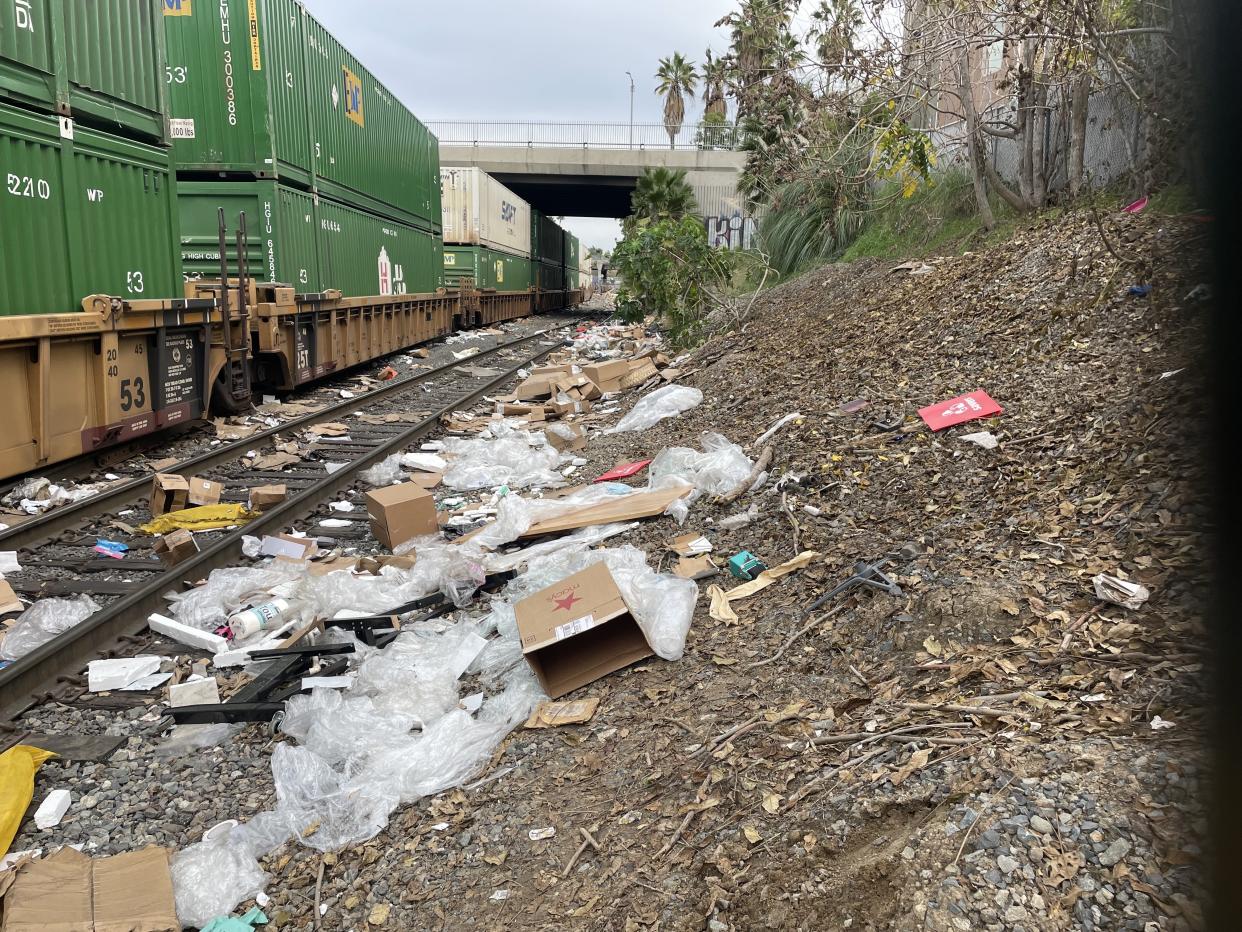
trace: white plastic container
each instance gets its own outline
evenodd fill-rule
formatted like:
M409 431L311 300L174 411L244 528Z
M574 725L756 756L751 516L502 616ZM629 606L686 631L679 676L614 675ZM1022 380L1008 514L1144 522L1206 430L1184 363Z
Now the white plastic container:
M283 599L277 598L268 602L260 604L229 617L229 624L234 640L245 640L259 633L279 626L284 616L290 609L290 603Z

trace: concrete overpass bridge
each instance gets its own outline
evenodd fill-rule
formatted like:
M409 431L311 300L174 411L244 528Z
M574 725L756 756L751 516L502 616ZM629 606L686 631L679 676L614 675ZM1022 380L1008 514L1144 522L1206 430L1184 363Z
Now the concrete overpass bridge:
M630 197L638 177L649 168L662 166L686 171L710 237L716 245L739 249L749 245L755 226L736 187L746 160L743 153L736 151L736 133L732 125L686 125L671 142L663 124L562 123L434 121L427 124L440 140L441 163L447 166L478 166L548 215L621 218L630 213Z

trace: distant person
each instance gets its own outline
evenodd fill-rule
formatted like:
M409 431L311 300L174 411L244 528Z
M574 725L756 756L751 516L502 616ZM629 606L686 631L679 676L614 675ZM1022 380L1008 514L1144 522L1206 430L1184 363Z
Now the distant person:
M609 271L609 267L607 263L603 263L601 270L601 280L605 283L607 283Z

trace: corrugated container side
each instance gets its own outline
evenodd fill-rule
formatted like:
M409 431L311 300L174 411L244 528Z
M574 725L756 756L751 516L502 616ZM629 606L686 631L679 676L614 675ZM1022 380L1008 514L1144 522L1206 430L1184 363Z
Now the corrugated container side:
M445 245L444 252L445 281L447 287L457 287L463 277L473 277L477 289L504 292L525 292L532 286L530 259L479 246Z
M247 221L249 272L256 279L289 284L299 292L324 291L319 268L318 243L318 225L313 195L272 181L182 182L177 186L181 220L181 252L186 278L219 278L218 208L223 208L230 235L226 254L231 274L235 274L237 257L233 232L237 229L239 214L245 212Z
M567 274L572 275L577 271L579 260L579 241L577 237L568 231L563 231L564 243L563 263L567 270Z
M0 97L47 112L73 116L74 120L121 134L159 143L167 139L164 42L160 0L11 0L0 5Z
M319 203L321 269L325 287L340 290L348 297L378 296L433 293L443 285L443 244L439 236L412 226L372 215L321 197Z
M431 137L429 130L379 82L311 15L302 13L306 50L306 86L308 91L317 182L320 190L376 213L392 215L438 229L441 214L433 212L433 190L439 176L429 176Z
M536 275L538 288L543 291L565 291L565 269L560 263L543 261L538 263L532 263L533 269Z
M171 168L167 150L78 127L72 139L61 138L58 118L0 106L0 177L6 186L0 190L0 315L80 312L82 298L99 293L130 299L176 297L182 294L180 264L173 244L178 236Z
M530 257L530 205L480 169L451 167L440 169L442 197L443 236L446 243L472 245L476 244L526 258Z
M550 217L540 214L539 219L539 246L538 257L541 261L563 263L563 254L564 246L562 228Z

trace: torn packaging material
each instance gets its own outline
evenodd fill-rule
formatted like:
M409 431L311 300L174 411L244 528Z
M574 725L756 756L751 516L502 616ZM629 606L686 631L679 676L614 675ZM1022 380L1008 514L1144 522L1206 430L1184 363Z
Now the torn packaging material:
M375 490L366 495L371 531L376 540L391 550L415 538L438 533L439 527L434 497L419 484L411 482Z
M19 865L4 898L4 932L154 932L179 932L181 925L176 915L167 848L152 847L107 858L93 859L67 846L46 858Z
M923 420L934 432L962 423L1003 413L1003 408L992 399L983 391L976 392L923 408L918 413Z
M20 744L0 753L0 857L7 855L11 844L18 830L33 797L35 776L40 766L56 754L45 750Z
M165 514L185 510L188 504L189 484L181 475L158 473L153 478L150 508L152 519Z
M154 543L153 550L162 563L170 567L181 563L200 552L199 547L191 531L183 529L177 529L164 535Z
M587 440L585 432L581 426L574 424L553 424L545 429L545 436L550 446L562 453L583 450L587 445Z
M18 613L23 611L25 607L16 594L9 583L0 577L0 615L4 615Z
M606 564L597 563L517 603L515 612L523 653L547 694L554 699L655 653L624 599Z
M307 537L299 537L283 534L264 536L259 554L266 556L284 557L299 560L309 559L318 553L318 547L315 539Z
M672 488L621 496L603 503L589 506L537 522L529 527L520 537L528 538L586 527L634 520L663 514L672 503L690 494L693 489L688 485L679 485Z

